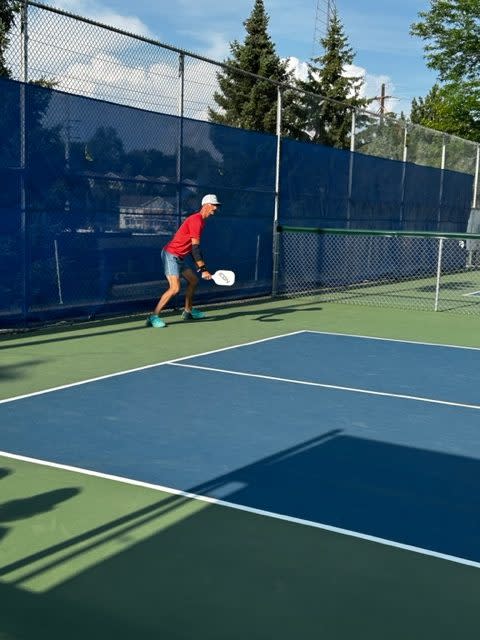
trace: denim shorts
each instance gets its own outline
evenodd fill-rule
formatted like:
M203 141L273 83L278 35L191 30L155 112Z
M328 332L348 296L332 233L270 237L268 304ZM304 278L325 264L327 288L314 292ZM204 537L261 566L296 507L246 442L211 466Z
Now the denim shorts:
M188 260L179 257L164 250L163 249L161 254L164 270L166 276L175 276L180 277L182 272L191 267Z

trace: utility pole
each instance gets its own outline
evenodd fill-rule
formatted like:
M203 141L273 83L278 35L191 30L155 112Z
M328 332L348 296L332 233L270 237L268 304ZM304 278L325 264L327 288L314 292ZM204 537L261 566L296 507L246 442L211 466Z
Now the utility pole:
M382 83L381 88L381 95L379 96L374 97L373 100L378 100L380 103L379 111L377 112L381 115L385 115L387 113L386 104L386 100L388 99L392 99L393 97L394 96L386 95L386 90L385 85L386 84Z

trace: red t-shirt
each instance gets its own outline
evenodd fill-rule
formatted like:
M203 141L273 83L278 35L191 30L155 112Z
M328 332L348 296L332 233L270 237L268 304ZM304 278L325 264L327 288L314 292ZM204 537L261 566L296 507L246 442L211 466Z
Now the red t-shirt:
M187 217L181 225L171 240L165 245L164 249L168 252L181 258L185 257L192 251L192 238L200 241L202 231L205 225L205 220L199 211Z

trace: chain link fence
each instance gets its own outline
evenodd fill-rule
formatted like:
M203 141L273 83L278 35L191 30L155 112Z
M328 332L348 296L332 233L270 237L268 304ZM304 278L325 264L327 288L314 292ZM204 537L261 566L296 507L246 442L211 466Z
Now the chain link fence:
M233 227L247 216L250 224L249 259L242 276L249 295L270 292L285 295L321 293L324 299L477 314L480 297L478 235L480 231L480 145L418 126L394 114L380 115L362 110L346 110L350 121L349 150L338 150L282 138L282 98L301 93L296 86L275 84L279 105L276 137L209 123L209 109L219 110L214 98L225 64L35 2L24 2L22 16L10 35L6 61L13 79L29 85L4 86L11 107L17 99L19 107L3 129L16 157L4 157L6 189L25 219L13 232L7 229L5 244L14 232L16 245L5 245L14 262L15 281L7 286L12 308L27 317L30 310L50 310L84 302L99 308L119 300L133 303L153 296L160 265L145 255L157 255L158 244L177 227L182 215L197 201L200 188L214 189L236 203L234 216L221 237L233 238ZM394 229L420 229L416 232L361 235L274 233L272 249L272 223L339 227L346 216L347 228L377 229L389 221ZM421 230L463 231L472 205L467 235L422 235ZM115 255L130 251L128 274ZM81 285L76 275L82 260L85 285ZM28 200L23 175L29 163ZM54 88L48 100L39 84ZM78 238L78 233L94 239L97 244ZM126 243L123 232L136 237ZM255 81L271 82L248 73ZM324 100L310 94L310 102ZM28 243L22 229L29 227Z
M58 90L165 114L178 115L199 120L208 120L208 107L219 110L213 96L219 88L218 75L224 66L218 62L162 43L148 37L131 33L35 2L27 2L23 17L23 28L19 21L12 33L6 59L14 79L28 81L48 80ZM351 115L350 149L364 154L468 173L476 177L471 206L480 206L479 183L480 145L413 124L395 114L379 115L368 111L354 110ZM345 106L338 103L338 108L344 111ZM318 96L310 96L315 100L322 101ZM267 79L258 77L259 82Z
M452 234L443 235L400 232L368 232L280 227L278 288L277 293L285 297L313 296L323 301L390 307L415 310L447 311L461 314L480 315L480 235Z

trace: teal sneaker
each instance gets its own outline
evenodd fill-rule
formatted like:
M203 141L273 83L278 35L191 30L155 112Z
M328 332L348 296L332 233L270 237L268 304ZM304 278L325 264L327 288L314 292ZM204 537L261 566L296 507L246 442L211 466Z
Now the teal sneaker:
M185 321L201 319L205 317L205 313L201 311L194 308L192 308L190 312L188 312L184 310L182 313L182 319Z
M157 315L151 315L147 320L146 322L147 326L150 326L154 328L162 328L166 326L166 323Z

